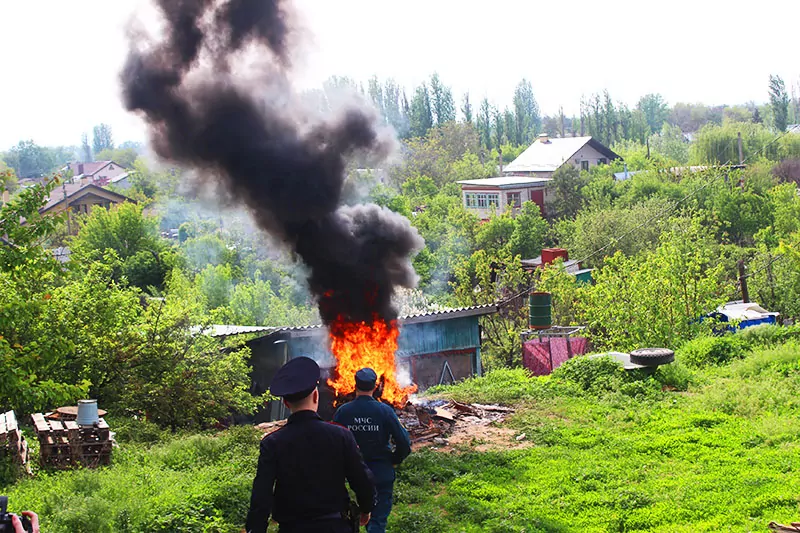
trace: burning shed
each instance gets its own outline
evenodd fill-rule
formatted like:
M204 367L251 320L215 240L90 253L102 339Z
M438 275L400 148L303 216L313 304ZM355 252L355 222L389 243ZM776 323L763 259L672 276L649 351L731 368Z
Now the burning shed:
M400 317L397 350L393 356L399 385L423 391L434 385L448 383L481 374L481 339L479 317L497 312L497 305L481 305ZM337 362L330 349L329 332L320 326L269 328L257 328L245 326L213 326L211 336L226 336L256 333L257 337L246 342L252 351L251 360L253 367L251 391L255 395L266 392L275 373L286 361L295 357L306 356L317 360L327 378L333 377ZM264 422L285 418L286 414L280 402L274 401L256 414L255 422ZM335 393L329 386L322 389L320 415L331 417Z

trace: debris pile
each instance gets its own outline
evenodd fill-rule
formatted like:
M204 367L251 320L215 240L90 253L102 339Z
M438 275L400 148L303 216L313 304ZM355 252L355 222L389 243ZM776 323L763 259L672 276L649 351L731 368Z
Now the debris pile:
M432 440L436 444L448 444L442 441L464 426L488 426L495 422L501 422L515 410L511 408L498 405L468 404L459 402L442 400L431 401L412 400L403 408L398 410L399 419L409 433L413 444Z
M492 425L497 422L502 422L514 412L513 408L498 405L470 404L445 400L431 400L412 399L402 408L396 409L401 424L408 430L414 449L428 445L441 446L464 444L473 444L477 441L483 442L478 448L489 446L512 447L528 446L528 442L521 442L526 438L525 434L518 435L511 428ZM255 426L266 436L286 425L286 420L259 423Z

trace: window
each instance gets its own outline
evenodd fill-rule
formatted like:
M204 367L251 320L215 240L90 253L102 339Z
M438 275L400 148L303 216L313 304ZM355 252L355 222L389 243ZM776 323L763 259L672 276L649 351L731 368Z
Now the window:
M487 194L488 205L496 207L499 206L499 194L497 193L490 193L492 194Z
M465 206L469 208L473 208L477 206L477 195L474 193L465 193Z
M605 158L601 158L598 160L598 164L601 165L606 165L607 163L607 159Z
M589 161L583 160L585 161L581 161L581 170L584 171L588 171L589 169Z
M507 205L512 207L517 208L521 207L521 192L510 192L506 194Z
M487 199L487 194L480 193L482 194L477 194L477 207L480 208L485 208L488 206Z

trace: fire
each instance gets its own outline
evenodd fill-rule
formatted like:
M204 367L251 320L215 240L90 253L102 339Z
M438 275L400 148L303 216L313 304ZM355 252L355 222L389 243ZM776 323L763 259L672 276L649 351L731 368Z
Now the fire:
M362 322L349 322L339 319L329 326L332 353L337 359L336 374L327 381L338 397L352 393L355 389L354 374L360 369L366 367L372 368L384 383L381 398L396 406L406 405L408 395L416 391L416 386L401 387L397 381L395 363L395 353L398 347L399 328L396 319L387 323L376 315L372 323Z

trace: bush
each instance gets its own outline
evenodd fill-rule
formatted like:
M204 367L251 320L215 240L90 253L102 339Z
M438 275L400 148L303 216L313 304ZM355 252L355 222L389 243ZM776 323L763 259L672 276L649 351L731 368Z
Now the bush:
M749 348L776 346L786 342L791 339L800 339L800 326L788 326L768 325L767 324L746 328L735 335L744 342Z
M678 357L682 363L695 367L722 364L744 357L746 350L746 344L741 337L734 335L726 335L719 337L700 337L687 342L678 350Z
M552 372L552 379L576 384L584 391L608 391L617 390L626 378L624 369L616 360L608 356L595 358L585 357L577 357L569 360Z
M653 376L664 388L679 391L686 391L693 380L692 372L678 361L676 361L667 365L659 366Z

